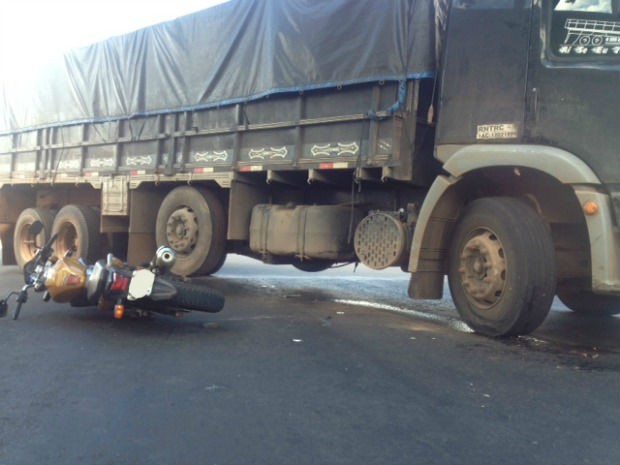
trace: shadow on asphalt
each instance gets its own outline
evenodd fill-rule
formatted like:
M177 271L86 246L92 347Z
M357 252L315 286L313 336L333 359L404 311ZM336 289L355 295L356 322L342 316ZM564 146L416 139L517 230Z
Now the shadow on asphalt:
M592 317L574 313L566 309L557 300L543 325L530 336L504 339L505 343L537 347L543 344L550 344L562 351L568 350L576 350L620 353L620 316L608 317ZM253 284L251 279L208 277L196 279L196 282L202 282L220 291L226 296L253 296L260 295L276 299L291 299L302 302L328 302L340 297L336 290L307 287L302 288L294 287L294 283L283 281L281 283L267 284L263 281ZM433 308L454 318L458 318L458 314L451 303L430 306L422 304L416 306L416 301L407 300L400 303L405 307L414 307L419 311L426 311L433 315Z
M573 313L557 302L543 325L531 335L501 340L503 344L529 348L536 351L576 354L586 361L595 360L605 353L620 354L620 317L596 318ZM70 325L81 326L86 323L95 325L93 329L103 326L117 331L148 335L187 334L208 331L226 332L226 328L219 327L217 315L232 316L226 306L221 314L213 314L194 312L179 319L169 316L159 315L143 318L128 318L116 322L109 313L89 308L68 308L63 305L49 303L41 305L49 309L39 315L39 325L52 318L62 318ZM204 284L222 292L231 306L234 299L264 298L271 300L274 307L283 302L295 302L300 304L316 302L327 302L335 306L341 305L333 301L342 296L336 276L330 288L320 288L312 285L312 279L299 281L276 278L263 279L259 273L255 279L249 273L247 278L219 276L195 278L191 281ZM438 303L418 302L404 298L398 305L431 315L442 314L451 319L458 319L458 315L451 302L446 299ZM19 282L19 273L7 267L2 274L11 281ZM39 297L33 293L28 306L35 303ZM368 292L364 299L373 299L372 292ZM404 316L415 321L416 315ZM30 310L24 307L24 318ZM390 310L372 309L378 313ZM381 302L381 296L376 296L377 302ZM344 283L342 291L349 285ZM346 311L352 311L350 305Z

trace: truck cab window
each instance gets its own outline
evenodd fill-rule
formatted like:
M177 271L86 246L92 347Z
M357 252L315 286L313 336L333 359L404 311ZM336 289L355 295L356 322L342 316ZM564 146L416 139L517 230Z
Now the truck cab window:
M560 0L555 7L555 11L563 11L586 12L612 13L612 0Z
M530 6L531 0L455 0L453 4L455 8L466 9L480 9L484 10L525 8Z
M618 15L617 0L555 0L552 4L550 27L549 44L551 55L561 59L565 58L570 61L587 62L597 61L602 63L611 62L616 64L620 58L620 19Z

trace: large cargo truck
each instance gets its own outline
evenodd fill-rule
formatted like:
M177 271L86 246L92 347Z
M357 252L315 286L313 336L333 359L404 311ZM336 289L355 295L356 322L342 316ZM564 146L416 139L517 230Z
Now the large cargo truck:
M620 0L338 0L307 2L299 0L235 0L205 11L77 50L49 66L36 83L7 86L0 95L0 217L4 263L25 264L39 240L59 231L58 251L74 248L88 261L110 249L137 264L150 257L156 245L168 244L179 253L175 271L185 276L216 273L230 252L313 272L340 262L359 262L378 270L396 266L411 274L409 294L414 299L441 299L446 275L458 313L475 331L492 336L528 333L543 323L556 293L571 310L605 316L620 312L620 44ZM27 230L36 219L46 227L33 244Z

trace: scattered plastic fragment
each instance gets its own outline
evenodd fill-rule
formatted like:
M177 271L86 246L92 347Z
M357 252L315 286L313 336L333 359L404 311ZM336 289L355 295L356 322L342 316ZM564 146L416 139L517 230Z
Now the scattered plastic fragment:
M217 385L213 384L214 385L205 386L204 390L209 392L218 390L223 389L225 388L222 386Z

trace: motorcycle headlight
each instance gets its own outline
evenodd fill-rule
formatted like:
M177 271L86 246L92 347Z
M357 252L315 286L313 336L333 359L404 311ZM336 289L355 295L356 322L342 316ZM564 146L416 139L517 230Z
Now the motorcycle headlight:
M86 293L89 303L95 304L102 292L107 278L107 272L105 260L98 260L93 266L88 275L86 283Z

